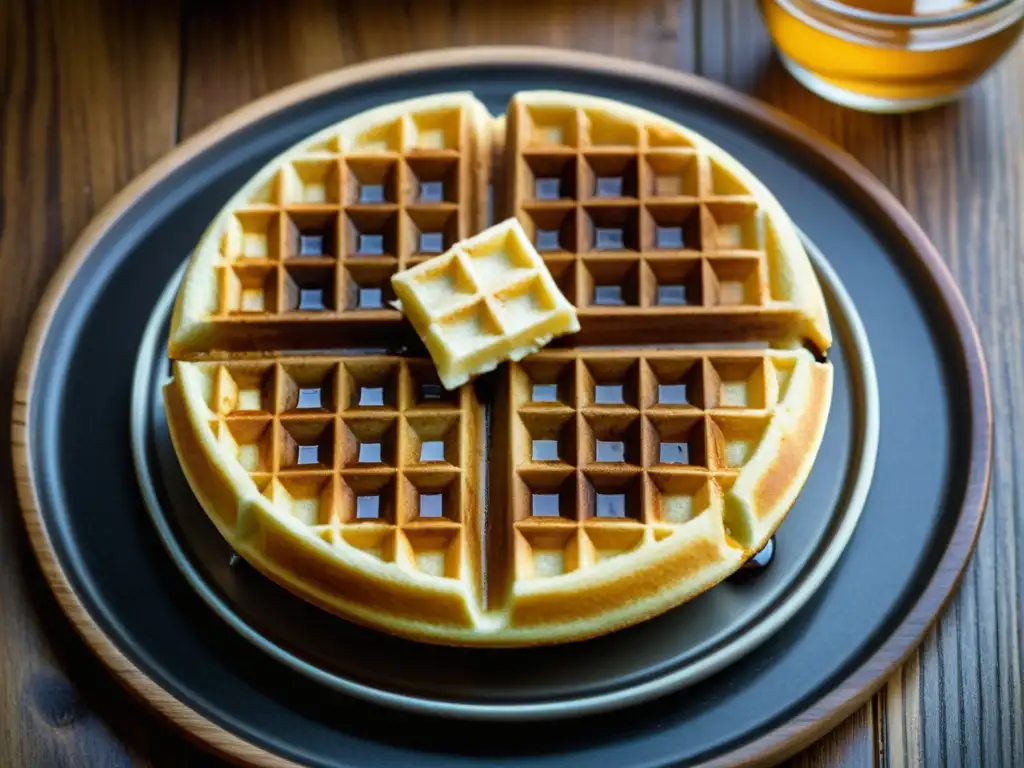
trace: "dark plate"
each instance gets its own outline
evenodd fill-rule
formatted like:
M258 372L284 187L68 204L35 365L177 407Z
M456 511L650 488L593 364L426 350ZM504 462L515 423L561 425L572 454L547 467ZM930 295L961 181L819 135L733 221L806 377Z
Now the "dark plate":
M272 762L273 755L312 765L560 765L568 762L620 766L686 764L718 757L729 762L788 751L850 710L912 647L951 591L976 536L987 486L991 426L982 356L962 302L931 246L895 202L852 161L797 131L787 120L723 89L660 69L576 54L498 49L450 52L366 65L314 80L245 109L180 148L117 199L81 239L44 301L27 345L15 411L16 462L30 536L64 607L95 650L137 693L211 746L239 758ZM170 560L142 503L132 465L128 424L133 367L143 330L162 291L206 224L232 191L275 153L322 126L379 103L439 90L471 89L496 110L514 89L562 87L632 101L690 125L733 153L769 185L809 237L824 251L863 318L877 368L881 418L878 464L859 526L831 576L796 616L754 652L684 691L610 714L528 724L474 723L396 712L335 691L273 660L227 627L192 590Z

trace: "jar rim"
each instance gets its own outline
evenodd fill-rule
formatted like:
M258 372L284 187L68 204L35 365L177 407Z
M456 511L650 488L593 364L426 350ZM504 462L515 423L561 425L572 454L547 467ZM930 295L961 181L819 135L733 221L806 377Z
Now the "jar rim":
M1016 0L984 0L971 6L954 11L926 16L912 16L872 11L851 6L838 0L809 0L809 4L848 20L871 24L886 25L909 28L917 28L941 26L972 20L1013 4Z

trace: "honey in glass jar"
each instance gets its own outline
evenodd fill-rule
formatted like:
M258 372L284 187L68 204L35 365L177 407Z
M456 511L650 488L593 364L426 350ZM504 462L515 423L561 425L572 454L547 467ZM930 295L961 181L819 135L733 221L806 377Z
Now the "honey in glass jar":
M977 2L949 0L760 0L761 11L784 64L797 80L825 99L856 109L877 112L906 112L930 107L953 100L998 61L1020 35L1024 18L1024 0L984 0Z

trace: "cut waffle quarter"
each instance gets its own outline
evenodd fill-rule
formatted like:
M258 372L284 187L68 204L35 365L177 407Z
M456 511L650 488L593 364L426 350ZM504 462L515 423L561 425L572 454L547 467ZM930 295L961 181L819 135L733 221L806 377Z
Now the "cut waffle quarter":
M176 455L201 506L236 552L269 578L328 612L401 637L451 645L514 646L560 643L606 634L665 612L723 581L766 545L801 492L822 441L832 397L831 332L820 287L795 229L777 201L757 178L708 139L653 113L618 102L561 91L516 93L502 120L467 93L438 94L376 108L331 126L278 156L245 184L220 212L195 248L175 303L169 345L173 376L163 395ZM489 226L488 188L497 178L505 185Z

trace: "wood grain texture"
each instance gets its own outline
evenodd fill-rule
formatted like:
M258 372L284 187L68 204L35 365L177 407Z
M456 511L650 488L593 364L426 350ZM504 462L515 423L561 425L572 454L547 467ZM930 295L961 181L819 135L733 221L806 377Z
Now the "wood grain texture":
M513 4L484 0L455 0L445 4L368 0L340 3L317 0L301 4L234 2L212 3L186 0L181 117L183 137L250 100L285 85L345 65L397 54L454 46L494 44L539 45L607 53L654 62L692 72L695 60L693 3L688 0L518 0Z
M31 313L56 266L81 229L117 190L173 145L177 100L179 32L177 3L79 2L45 1L0 3L0 287L0 386L3 403L10 403L15 369ZM151 737L152 719L118 686L72 630L46 586L28 548L19 514L10 466L4 462L0 484L0 765L30 768L97 765L119 768L135 763L146 753L182 754L178 737ZM0 439L9 444L9 421L3 418Z
M891 765L999 766L1024 764L1024 692L1022 688L1022 607L1024 603L1024 502L1017 478L1024 449L1024 435L1016 429L1024 412L1021 351L1024 232L1024 144L1024 100L1021 96L1020 73L1024 72L1024 47L1017 46L1007 61L959 104L933 114L909 116L899 120L900 156L898 193L946 257L976 319L988 356L994 411L998 414L991 502L975 556L958 595L903 673L903 698L889 709L889 725L917 736L901 751L889 749ZM951 148L944 136L964 137Z
M991 510L965 587L925 645L873 704L862 709L791 764L861 766L879 763L875 736L886 736L880 761L900 767L922 764L1009 765L1024 761L1021 677L1022 524L1014 509L1024 508L1012 472L1021 445L1011 429L1022 416L1021 273L1024 161L1020 139L1024 122L1020 85L1024 72L1022 48L959 106L908 118L884 118L853 113L825 103L794 84L775 60L751 1L519 0L514 4L469 0L444 4L405 2L201 3L75 2L12 0L0 8L0 285L9 286L0 307L0 361L5 398L30 312L60 255L102 203L176 141L264 93L319 72L382 56L449 45L527 43L612 53L702 73L778 105L850 151L902 198L949 259L986 340L996 412L1001 415ZM0 617L0 765L215 765L136 707L72 634L26 553L9 476L0 481Z
M825 766L839 768L868 768L874 765L877 746L874 706L869 703L858 710L824 737L795 757L788 761L787 768L821 768Z

